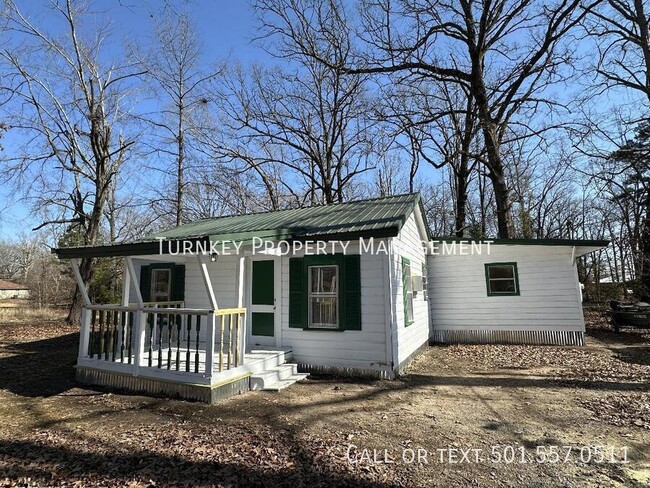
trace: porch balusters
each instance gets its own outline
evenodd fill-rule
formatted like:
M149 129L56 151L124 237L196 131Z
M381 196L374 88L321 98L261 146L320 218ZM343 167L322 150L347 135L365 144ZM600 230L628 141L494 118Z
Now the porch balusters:
M157 313L158 325L157 329L158 333L157 343L158 349L158 368L161 369L162 367L162 348L163 340L162 342L164 314Z
M180 371L180 363L181 355L180 351L181 347L181 339L182 321L182 317L179 313L175 315L176 323L176 333L177 337L176 350L176 371Z
M190 372L191 350L191 343L192 321L192 315L187 315L187 338L186 361L186 372Z
M121 373L127 365L132 365L132 375L138 376L142 367L162 369L172 372L200 374L206 379L211 378L216 374L240 366L243 362L244 341L243 337L245 308L222 309L214 311L179 308L175 307L163 308L144 307L140 309L127 305L92 305L83 308L80 341L80 360L84 358L109 363L122 363Z
M196 315L196 340L195 363L195 373L199 373L199 360L200 356L199 355L200 337L201 317L200 315Z
M148 360L148 367L152 367L153 355L154 333L155 325L154 323L156 318L156 314L147 313L147 321L149 329Z
M223 353L224 337L225 319L225 315L221 315L220 325L220 329L219 352L219 372L221 372L223 367Z

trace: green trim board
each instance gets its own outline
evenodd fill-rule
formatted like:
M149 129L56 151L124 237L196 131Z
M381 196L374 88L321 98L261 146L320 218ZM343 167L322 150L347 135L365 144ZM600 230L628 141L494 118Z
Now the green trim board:
M492 263L485 263L485 275L487 296L520 296L520 286L518 274L517 263L515 262L496 262ZM497 278L490 278L490 269L498 267L512 267L513 273L512 279L514 280L515 291L492 291L490 281Z
M361 330L362 323L361 314L361 288L360 255L335 254L308 256L297 258L290 258L289 263L289 327L313 331L334 331ZM309 267L319 265L337 265L339 273L338 306L338 328L310 327L308 321L309 313L308 280Z
M489 242L496 245L530 245L553 246L568 246L572 247L576 246L589 247L605 247L609 245L610 240L590 240L568 239L533 239L513 238L509 239L489 238L478 239L470 238L446 237L434 238L431 239L432 242L462 243L481 243Z

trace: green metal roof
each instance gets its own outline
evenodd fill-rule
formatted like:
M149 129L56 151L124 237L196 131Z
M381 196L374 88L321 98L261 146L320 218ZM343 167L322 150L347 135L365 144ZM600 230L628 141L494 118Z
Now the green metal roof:
M60 258L95 256L112 256L146 254L157 254L159 250L159 239L172 240L210 239L212 241L223 241L227 240L250 241L255 237L272 240L291 239L304 239L312 237L335 239L347 237L354 238L362 236L387 237L396 236L406 220L421 201L418 192L379 198L302 208L207 219L189 223L149 235L130 243L119 243L101 246L53 249Z
M359 201L302 208L224 217L203 220L186 224L149 235L141 240L151 240L162 237L169 240L202 237L209 237L213 240L242 239L257 237L286 239L314 236L327 236L359 233L382 234L387 230L398 231L419 201L419 195L415 193Z

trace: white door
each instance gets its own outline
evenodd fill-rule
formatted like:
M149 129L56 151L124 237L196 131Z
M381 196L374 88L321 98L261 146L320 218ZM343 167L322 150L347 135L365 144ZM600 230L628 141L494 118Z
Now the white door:
M257 346L266 347L280 345L280 312L278 307L280 299L280 260L276 257L255 257L250 260L249 274L250 278L248 292L249 302L248 327L247 325L248 337L247 345L249 350Z

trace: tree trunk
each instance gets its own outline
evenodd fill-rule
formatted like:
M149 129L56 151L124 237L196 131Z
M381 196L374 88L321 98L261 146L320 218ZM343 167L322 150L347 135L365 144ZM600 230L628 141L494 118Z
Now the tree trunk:
M641 241L641 277L640 281L641 287L639 299L646 302L650 301L650 191L646 191L645 213Z
M184 127L183 125L184 109L182 100L179 104L177 143L177 184L176 207L176 226L183 224L183 204L184 182L184 157L185 153L184 140Z
M456 201L455 224L455 233L456 237L464 237L466 224L466 214L468 195L468 174L466 161L465 163L461 163L461 169L457 172L456 183Z

